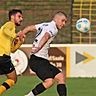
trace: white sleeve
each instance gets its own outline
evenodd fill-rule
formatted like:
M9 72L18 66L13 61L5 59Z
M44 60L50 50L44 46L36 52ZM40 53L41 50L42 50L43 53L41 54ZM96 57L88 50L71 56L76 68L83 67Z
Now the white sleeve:
M38 28L41 28L42 30L42 32L48 32L52 38L54 36L58 33L57 32L54 28L53 26L43 23L39 24L36 24L35 26L38 31Z
M35 25L36 29L37 31L38 29L38 28L42 26L42 22L41 24L37 24Z
M42 30L49 33L52 38L54 36L58 33L51 27L49 26L43 29L45 30Z

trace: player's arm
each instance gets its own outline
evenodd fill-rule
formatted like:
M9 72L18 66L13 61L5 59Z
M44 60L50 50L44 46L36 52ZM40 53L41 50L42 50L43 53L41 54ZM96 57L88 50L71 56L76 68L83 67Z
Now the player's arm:
M35 25L31 25L26 27L22 30L23 34L27 34L29 32L35 32L36 30L36 29Z
M24 39L26 34L29 32L33 32L37 30L36 29L35 25L32 25L25 27L23 30L17 33L17 38L18 36L20 40L21 39L22 42L22 39Z
M44 46L51 36L50 35L48 32L46 32L40 41L39 45L37 46L39 47L35 47L33 44L32 52L33 54L38 52L38 51L42 49L43 45Z

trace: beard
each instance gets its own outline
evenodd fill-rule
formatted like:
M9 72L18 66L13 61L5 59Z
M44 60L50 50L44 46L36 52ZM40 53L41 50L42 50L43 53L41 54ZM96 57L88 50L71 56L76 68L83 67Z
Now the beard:
M18 22L20 23L15 23L16 26L20 26L22 21Z
M22 24L15 23L16 26L20 26Z

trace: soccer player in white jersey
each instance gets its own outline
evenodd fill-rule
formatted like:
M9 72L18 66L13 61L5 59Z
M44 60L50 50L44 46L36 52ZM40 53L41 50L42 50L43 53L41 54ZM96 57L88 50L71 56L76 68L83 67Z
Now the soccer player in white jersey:
M58 29L60 29L65 26L65 25L67 21L67 17L65 13L63 12L57 12L54 16L52 21L51 22L43 23L35 25L31 25L27 27L23 30L21 31L25 34L29 32L34 32L34 31L38 32L36 34L35 40L34 40L30 58L29 63L30 68L31 68L43 82L39 84L26 95L24 96L36 96L41 93L45 91L47 89L53 85L55 79L56 82L57 80L57 91L59 95L60 96L67 96L67 92L66 92L67 90L65 82L65 78L64 75L59 69L52 65L50 63L48 60L48 50L49 46L53 39L57 34L58 33Z

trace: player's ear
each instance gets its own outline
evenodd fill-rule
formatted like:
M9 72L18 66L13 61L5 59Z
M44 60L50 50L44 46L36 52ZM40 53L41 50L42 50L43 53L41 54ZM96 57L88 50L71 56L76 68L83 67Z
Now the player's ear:
M12 21L14 19L14 15L12 15L11 18Z

